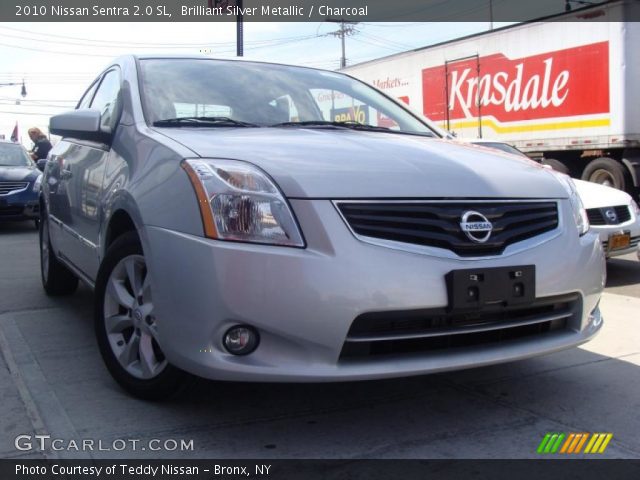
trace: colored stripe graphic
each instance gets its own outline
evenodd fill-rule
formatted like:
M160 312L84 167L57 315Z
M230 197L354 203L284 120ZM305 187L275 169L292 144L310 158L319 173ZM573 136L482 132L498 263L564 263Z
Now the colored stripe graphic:
M599 451L597 453L601 454L604 453L604 452L607 447L613 436L613 434L611 433L607 433L605 439L602 444Z
M574 439L576 435L575 433L571 433L567 438L560 452L561 453L566 453L570 445Z
M547 433L541 442L537 450L537 453L541 454L544 453L544 448L545 450L546 445L551 437L551 433Z
M551 449L555 443L559 435L560 434L555 433L553 434L552 434L550 439L545 448L544 451L545 454L550 453L551 453Z
M593 446L596 441L598 436L597 434L593 434L587 445L586 450L585 448L585 453L590 453Z
M580 435L582 435L582 438L579 443L576 447L576 449L575 453L580 453L583 447L589 436L589 434L588 433L584 433Z
M508 126L496 122L491 119L483 118L481 126L493 129L497 133L512 133L563 129L576 128L601 127L605 127L610 125L610 119L606 118L598 119L557 122L539 124L517 125ZM452 121L450 124L450 129L475 128L479 126L478 120L464 120L462 121ZM446 123L441 122L440 125L446 128Z
M600 454L604 453L604 452L607 447L613 436L611 433L594 433L592 438L589 443L584 453Z
M537 449L537 453L542 454L553 454L557 453L564 454L578 454L582 453L591 454L603 454L614 435L611 433L571 433L567 434L558 432L549 432L543 438ZM583 453L583 448L586 443L586 447Z
M560 447L560 446L566 435L563 433L561 433L558 437L555 443L551 449L551 452L549 453L557 453L557 452Z

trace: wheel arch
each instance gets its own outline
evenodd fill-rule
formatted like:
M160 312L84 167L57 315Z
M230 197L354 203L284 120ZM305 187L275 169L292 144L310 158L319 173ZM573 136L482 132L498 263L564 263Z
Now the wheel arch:
M137 233L144 250L146 250L146 244L142 218L136 204L128 193L124 191L120 191L114 197L110 203L110 207L106 212L105 219L101 230L100 245L100 262L104 258L109 247L117 238L126 233L132 231Z

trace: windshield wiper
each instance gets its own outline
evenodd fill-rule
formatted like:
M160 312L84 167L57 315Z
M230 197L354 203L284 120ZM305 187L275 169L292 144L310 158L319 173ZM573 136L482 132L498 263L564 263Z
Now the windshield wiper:
M312 127L316 126L323 127L338 127L356 130L373 131L409 135L416 135L421 136L434 137L435 135L430 132L411 132L393 129L386 127L359 123L351 120L347 121L335 121L314 120L310 121L286 122L270 125L270 127Z
M218 116L194 116L190 117L182 117L158 120L153 123L153 126L164 127L198 126L207 127L258 127L259 125L247 122L235 120L228 117Z
M294 127L298 126L302 127L307 126L320 126L341 127L359 130L384 131L395 132L395 131L387 127L377 126L367 124L363 124L353 121L334 121L312 120L310 121L300 121L296 122L294 121L281 123L270 125L270 127L287 127L291 126Z

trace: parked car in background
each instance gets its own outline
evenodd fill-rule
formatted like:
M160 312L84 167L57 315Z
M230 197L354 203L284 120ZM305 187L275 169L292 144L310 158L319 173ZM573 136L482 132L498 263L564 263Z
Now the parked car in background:
M39 216L39 194L42 175L23 146L16 143L0 140L0 221L10 221L33 220L38 226Z
M217 380L248 381L349 381L415 375L506 362L574 347L591 339L603 325L598 303L604 286L604 256L597 236L589 232L586 215L571 179L529 161L445 140L426 120L362 82L337 72L257 62L180 57L125 56L112 63L86 91L76 110L50 118L50 132L64 137L50 152L43 183L40 243L43 286L48 294L71 294L81 279L95 288L95 326L100 352L112 376L129 392L143 398L163 398L181 389L191 374Z
M591 229L599 235L607 258L623 255L633 252L639 247L640 239L640 208L630 195L620 190L599 184L580 180L574 180L577 191L586 210ZM494 148L509 153L527 158L529 157L508 143L489 140L474 140L470 142L484 147Z
M591 229L599 235L607 258L623 255L634 252L640 244L640 209L637 203L627 193L617 189L594 183L580 180L575 180L576 187L586 209Z

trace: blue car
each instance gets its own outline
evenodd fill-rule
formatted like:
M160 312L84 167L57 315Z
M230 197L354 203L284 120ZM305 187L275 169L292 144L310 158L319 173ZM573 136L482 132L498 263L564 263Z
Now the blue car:
M0 222L9 221L32 220L38 225L39 219L39 204L38 200L42 175L22 145L4 141L0 141Z

